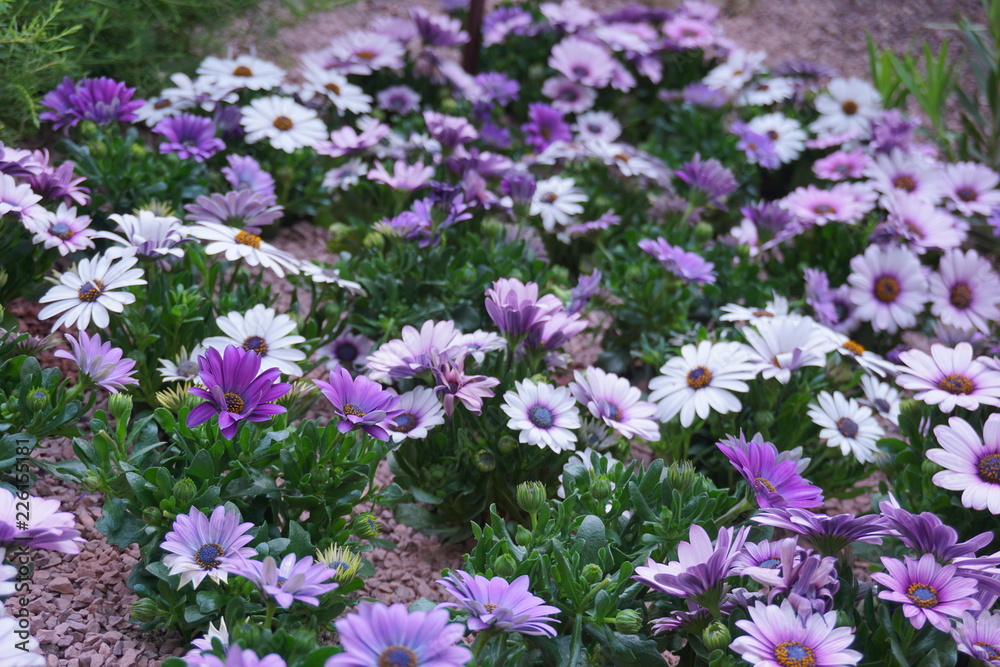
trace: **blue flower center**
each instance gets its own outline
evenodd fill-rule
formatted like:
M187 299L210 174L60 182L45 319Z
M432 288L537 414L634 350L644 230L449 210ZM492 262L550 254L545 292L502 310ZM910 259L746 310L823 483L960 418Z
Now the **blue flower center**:
M206 543L196 550L193 557L197 565L206 570L216 569L219 565L219 559L225 555L223 548L218 543Z
M980 478L986 482L1000 485L1000 454L992 453L981 457L977 464L977 470Z
M418 423L416 416L411 413L405 413L395 417L388 425L390 431L401 433L408 433L414 429Z
M242 347L246 351L252 351L262 356L267 353L268 345L263 337L255 335L251 335L245 339Z
M355 404L351 403L346 403L343 409L344 414L354 416L360 417L364 417L366 413L365 411Z
M937 606L939 602L938 594L935 588L927 584L921 583L912 583L907 589L907 596L917 607L924 608L931 608Z
M775 661L783 667L815 667L817 664L813 649L797 641L787 641L779 643L775 647Z
M198 374L200 369L196 361L186 360L177 365L177 375L184 377L192 377Z
M780 565L780 559L776 557L771 557L760 562L758 566L759 567L767 569L778 569Z
M49 230L50 234L64 240L70 239L73 235L72 229L64 223L59 222L52 225Z
M836 423L838 431L845 437L850 438L855 438L859 432L859 428L858 424L848 417L839 418Z
M553 427L555 420L553 413L549 408L541 405L535 405L528 409L528 420L535 426L542 429L548 429Z
M582 78L588 75L588 68L581 66L577 66L572 69L572 73L578 78Z
M689 387L696 390L703 389L709 385L713 377L711 372L706 366L698 366L690 371L687 375L686 380Z
M96 301L103 291L105 285L99 280L94 280L89 282L85 282L78 290L78 298L84 302L92 302Z
M598 402L599 412L606 417L614 421L621 421L622 417L622 413L619 407L608 401L603 399Z
M378 667L416 667L417 663L417 658L414 652L406 647L398 645L388 646L379 656L378 661Z
M1000 647L986 642L978 641L973 643L977 647L985 654L986 659L991 660L1000 660Z
M881 413L887 413L891 411L891 407L887 400L883 398L876 398L871 404Z
M359 356L359 352L357 346L349 342L343 342L335 348L335 355L338 360L342 362L352 362Z

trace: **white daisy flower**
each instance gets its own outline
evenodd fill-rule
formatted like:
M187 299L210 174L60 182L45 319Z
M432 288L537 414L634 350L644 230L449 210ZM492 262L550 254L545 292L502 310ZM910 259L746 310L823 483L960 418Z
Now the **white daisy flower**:
M600 140L612 142L620 137L622 130L621 125L611 113L604 111L591 111L577 115L573 128L580 140Z
M206 58L198 68L197 73L207 81L220 87L235 89L266 90L280 86L285 76L285 71L273 63L248 55L240 55L233 59L224 59L211 56Z
M558 387L525 379L515 383L516 391L507 391L504 396L504 404L500 407L510 418L507 424L508 428L520 431L519 442L542 447L547 447L556 452L575 449L576 435L572 430L580 426L579 412L572 395L567 387Z
M7 667L43 667L47 664L45 655L36 652L40 645L36 638L27 634L19 619L13 616L5 616L0 619L0 666Z
M203 111L212 112L220 103L235 104L239 101L239 95L235 90L241 86L222 85L213 77L200 76L194 80L182 73L175 73L169 77L176 87L163 89L160 94L163 98L171 100L174 107L179 110L191 108L197 104Z
M397 408L403 412L388 420L385 425L394 443L398 444L405 439L423 439L428 437L429 429L445 423L444 408L434 390L426 387L417 387L411 391L401 395Z
M795 86L791 79L784 77L766 77L752 83L744 90L736 101L737 106L765 106L789 99L795 94Z
M873 377L867 374L862 377L861 382L866 404L873 408L876 414L881 416L894 424L898 424L901 402L901 394L893 385L879 381Z
M49 290L39 301L50 304L42 309L38 316L41 321L61 313L52 328L75 326L84 331L92 321L98 329L106 329L110 323L108 311L121 313L125 305L135 302L135 296L128 291L115 291L127 287L147 284L142 269L133 268L139 260L134 256L126 256L116 262L110 257L104 255L80 260L76 267L59 275L57 285Z
M755 133L766 136L773 142L773 146L781 163L788 163L797 159L805 148L806 134L799 122L779 112L775 112L756 117L747 123L747 127Z
M301 273L310 277L316 283L334 284L351 294L357 296L364 296L365 292L361 284L341 277L339 269L326 267L311 261L302 261L299 266Z
M309 109L294 102L291 98L276 95L252 100L249 106L242 108L242 117L240 121L246 132L246 142L255 143L267 138L271 145L276 149L291 153L300 148L311 146L328 139L326 127L313 110Z
M761 376L766 379L774 378L783 384L787 384L791 377L791 371L806 366L824 367L826 362L826 355L832 346L816 336L816 323L808 317L793 315L771 319L761 318L755 322L754 327L748 327L742 330L748 342L753 349L749 356L749 361L756 364Z
M737 304L728 304L720 308L724 314L720 317L720 321L735 322L748 322L753 326L761 319L783 317L789 315L788 302L785 297L774 294L772 300L768 301L763 308L756 308L748 307Z
M357 114L365 114L371 111L373 98L363 92L362 88L349 82L345 76L333 70L324 69L313 58L303 58L301 70L305 80L301 87L301 95L304 100L311 100L318 97L328 99L341 114L345 112Z
M291 348L294 345L304 343L307 339L298 335L290 335L296 329L297 323L288 315L275 313L274 309L258 304L252 308L244 315L234 311L216 319L216 325L227 335L210 337L203 341L203 345L221 351L231 345L257 353L261 359L261 370L275 368L292 377L302 376L302 372L297 363L306 359L305 352Z
M624 177L643 177L653 180L659 181L666 171L662 163L657 162L653 157L625 144L608 142L601 140L588 140L584 145L587 153L608 166L614 166Z
M321 187L329 191L338 190L342 190L346 191L355 186L360 182L361 178L366 177L371 168L364 160L358 157L353 157L341 165L326 172Z
M898 369L896 365L877 354L868 350L862 345L848 336L827 327L817 324L816 331L818 336L829 341L831 345L841 356L852 359L868 372L884 378L887 373L892 374L898 373Z
M159 359L161 365L158 369L165 382L173 381L193 382L200 385L200 370L197 358L204 353L206 348L201 344L196 344L189 354L183 345L179 354L175 356L173 360L165 359Z
M868 82L856 77L846 78L835 78L829 83L826 93L819 95L814 103L821 116L810 125L810 129L819 135L836 134L854 131L865 137L870 133L870 122L881 111L881 97L877 90Z
M205 248L206 253L210 255L225 253L225 258L230 261L242 259L252 266L261 266L272 270L280 277L284 277L285 272L296 274L300 272L302 263L292 255L263 241L260 236L222 224L204 221L190 227L188 235L211 242Z
M530 206L529 215L536 216L541 216L544 229L548 231L553 231L557 225L565 225L584 210L582 204L588 200L588 196L575 187L575 181L571 178L555 176L538 182Z
M746 393L750 387L744 381L756 377L755 366L748 362L748 354L744 345L733 342L713 343L709 341L702 341L696 346L692 344L682 346L679 356L671 359L659 370L663 375L653 378L649 383L650 395L648 400L658 403L657 418L665 423L680 413L680 424L686 428L692 424L695 414L705 420L713 410L721 414L738 411L742 406L740 401L732 392Z
M107 257L117 258L132 254L154 258L162 258L168 255L179 258L183 257L184 251L181 244L187 237L187 229L179 219L173 216L159 216L148 210L139 210L138 215L124 214L114 214L107 216L118 225L120 234L106 231L97 232L94 237L110 239L120 245L109 248L106 252Z
M741 49L733 49L730 53L727 61L711 70L702 81L706 86L715 90L720 90L731 96L737 95L759 70L766 56L765 52L759 51L748 52Z
M844 455L851 453L863 464L874 460L876 449L875 442L886 434L868 407L861 406L855 399L849 399L839 392L831 393L823 391L817 396L818 404L811 404L808 414L815 424L821 427L820 437L827 440L827 446L840 448Z

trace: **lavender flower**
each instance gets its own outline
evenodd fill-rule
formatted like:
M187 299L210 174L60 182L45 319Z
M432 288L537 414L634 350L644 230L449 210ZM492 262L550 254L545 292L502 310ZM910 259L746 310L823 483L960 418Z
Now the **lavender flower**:
M451 116L432 111L424 111L423 117L428 130L432 137L440 142L442 146L452 149L478 138L478 133L468 120L462 117Z
M401 85L386 88L375 95L380 109L402 115L407 115L416 110L419 106L421 101L421 96L409 86Z
M544 604L544 600L528 592L529 580L528 575L523 575L510 582L499 576L489 579L480 575L473 576L461 570L456 570L443 579L436 581L458 600L459 604L442 605L467 609L473 615L466 621L470 630L485 630L491 626L506 632L517 632L527 635L542 635L554 637L557 631L549 624L556 621L551 615L560 611L556 607Z
M206 655L201 657L203 667L287 667L287 664L279 654L270 654L260 658L252 649L243 649L237 645L229 645L225 660L213 655Z
M767 602L773 604L779 597L787 600L802 617L815 613L825 614L833 610L834 597L839 589L839 581L837 573L837 559L831 556L823 557L803 550L797 546L795 538L788 538L777 543L778 563L773 567L747 567L742 570L741 575L751 577L754 581L769 587L766 598Z
M571 291L571 299L570 303L566 308L567 314L575 314L580 312L585 308L587 304L600 290L600 283L603 277L600 271L595 268L589 276L579 276L576 286Z
M465 375L464 370L464 357L454 361L449 361L433 368L433 375L436 383L434 389L442 395L445 411L450 417L453 413L456 397L470 411L478 415L482 412L484 398L491 398L495 395L492 388L500 384L500 380L495 378L482 375Z
M670 245L664 238L660 237L655 241L648 239L640 240L638 244L640 248L658 260L665 269L686 281L698 284L713 284L717 281L714 272L714 264L705 260L698 254L686 251L679 247Z
M766 169L775 169L780 166L781 161L775 148L775 143L769 136L754 131L746 124L741 122L732 124L731 130L738 138L737 148L745 153L748 161L752 164L757 164Z
M525 134L525 142L535 148L536 152L541 152L556 141L569 141L573 138L570 126L564 119L562 112L549 105L541 103L530 103L528 111L529 122L522 125L521 129Z
M857 664L863 657L861 653L846 648L853 640L853 634L850 627L837 627L837 614L834 610L825 614L814 614L802 618L790 603L784 602L779 606L759 603L747 609L751 619L736 621L736 625L748 634L736 638L730 645L731 649L740 654L743 660L758 666L780 667L830 666L849 667Z
M419 35L425 44L432 46L459 46L469 41L469 35L462 28L461 22L457 19L442 15L431 15L424 8L418 7L410 9L410 15L416 26Z
M58 130L64 127L72 127L77 125L81 119L75 108L72 99L77 91L77 85L70 77L64 77L63 81L54 89L45 95L41 101L41 105L51 110L39 113L39 120L53 122L53 129Z
M69 113L81 120L91 121L103 126L115 122L132 122L139 119L134 112L145 104L145 100L132 98L136 89L127 87L125 84L106 77L93 79L82 79L77 83L74 93L69 96ZM57 114L61 113L60 109L52 107Z
M45 166L36 174L26 175L26 181L34 193L45 199L61 199L66 204L75 203L81 205L90 204L89 189L80 185L87 180L83 177L76 177L75 170L75 164L71 161L66 161L54 168L49 165L47 152L39 151L34 154Z
M784 529L803 536L825 556L837 556L840 551L853 542L863 542L873 544L882 544L881 538L890 534L888 526L883 518L877 515L858 516L846 513L833 516L816 514L808 510L797 508L768 508L753 518L757 523Z
M486 290L485 306L488 314L500 331L511 338L520 338L542 327L545 322L550 319L555 312L562 310L562 302L553 295L538 296L538 287L534 282L523 283L515 278L504 278L494 281L492 288Z
M162 120L153 128L153 132L162 136L167 140L159 145L160 154L175 153L182 159L193 159L199 162L206 160L219 151L225 149L225 143L215 136L216 126L209 118L184 113L176 116L170 116Z
M99 335L89 336L83 331L79 331L79 340L70 334L66 335L73 353L58 349L53 356L75 361L79 370L80 375L88 381L114 394L124 389L126 385L138 385L138 380L133 377L135 365L135 361L127 358L122 359L123 352L121 348L112 347L111 343L102 341Z
M56 499L45 499L29 495L26 500L0 487L0 547L5 548L16 545L49 550L72 555L80 553L80 544L86 542L75 527L75 518L73 514L59 511L61 503Z
M676 176L690 186L693 198L700 203L706 203L722 210L728 210L722 200L737 188L737 182L731 171L725 167L717 160L713 158L703 161L697 153L693 159L674 172Z
M312 381L331 402L340 419L337 423L338 430L343 433L359 428L375 439L385 442L390 439L387 429L393 424L392 419L401 413L398 407L399 397L392 393L383 389L381 385L363 376L352 378L350 373L342 366L330 371L329 382L318 380Z
M197 222L215 223L245 229L249 232L259 234L261 227L271 224L283 216L283 207L273 204L273 197L260 194L248 189L242 189L221 194L217 193L206 196L199 196L194 203L184 206L188 212L187 219Z
M295 554L287 554L279 564L269 555L262 561L249 560L229 567L230 573L242 575L256 584L264 594L272 597L281 608L289 608L295 600L314 606L320 606L318 597L338 588L338 583L325 583L337 573L322 563L314 563L310 555L298 560Z
M276 204L275 183L271 174L261 168L258 162L253 157L231 154L227 156L228 166L221 169L231 187L235 190L249 190L271 205Z
M952 631L952 635L956 642L958 650L986 664L993 665L1000 663L1000 612L992 612L985 611L976 616L968 612L963 612L961 620Z
M774 507L791 507L810 508L820 506L823 501L822 490L804 480L796 470L797 466L794 460L778 460L778 450L772 443L764 441L762 436L758 433L748 442L741 431L739 437L730 436L716 444L743 477L752 489L761 508Z
M453 321L436 322L429 320L424 323L419 331L415 327L407 325L402 328L401 338L387 341L366 359L370 377L375 380L413 377L432 368L432 366L457 355L460 350L459 339L461 332L456 330Z
M514 79L500 72L484 72L475 77L476 90L475 101L495 104L502 107L519 98L520 84Z
M170 568L170 574L181 574L180 588L190 581L195 589L207 576L216 581L228 581L228 568L240 565L257 552L251 547L245 546L254 538L246 532L254 526L251 522L240 523L240 515L235 511L228 511L221 505L213 510L210 518L195 507L190 508L189 513L179 515L175 520L171 531L167 533L161 548L170 554L163 558L163 564Z
M941 566L931 554L924 554L918 561L906 556L904 563L886 556L881 559L888 572L871 574L872 579L889 589L878 592L881 599L902 603L904 614L918 630L928 621L941 632L951 632L951 624L947 616L956 617L969 610L978 610L979 603L971 597L976 593L976 581L956 576L956 566Z
M217 415L221 434L229 440L234 437L242 421L261 422L269 420L272 416L286 412L286 408L272 403L289 392L291 384L276 382L281 373L279 369L273 368L260 372L261 358L257 353L234 346L227 346L223 355L211 347L198 360L201 381L205 388L191 387L190 393L205 399L189 413L186 422L188 427L195 427Z
M914 514L902 509L890 495L890 500L880 503L879 508L888 526L899 539L919 556L931 553L941 564L947 564L958 558L973 557L977 551L989 545L994 538L991 532L985 532L965 542L958 542L958 533L953 527L945 525L935 514L928 512Z

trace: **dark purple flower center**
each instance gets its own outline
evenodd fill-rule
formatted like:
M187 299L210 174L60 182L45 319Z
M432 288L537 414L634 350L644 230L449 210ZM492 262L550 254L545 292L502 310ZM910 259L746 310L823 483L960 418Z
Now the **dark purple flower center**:
M347 403L343 409L344 414L352 416L364 417L367 413L355 404L351 403Z
M758 568L759 567L766 569L778 569L780 565L780 559L776 557L772 557L764 560L758 564Z
M775 661L783 667L815 667L817 663L815 657L813 649L797 641L787 641L779 643L775 646L774 653Z
M378 667L416 667L417 663L417 658L414 652L406 647L398 645L393 645L388 647L379 655L378 662Z
M621 421L622 417L622 413L619 407L608 401L603 399L598 402L600 413L604 415L605 417L614 421Z
M59 222L52 225L49 230L50 234L64 240L69 240L73 235L73 231L66 223Z
M988 483L1000 485L1000 454L993 453L982 456L977 463L977 469L980 479Z
M418 425L419 421L413 413L405 413L395 417L388 425L389 430L398 433L408 433L411 431Z
M569 88L565 88L559 93L558 97L560 100L569 102L577 100L579 96L576 89Z
M353 362L359 355L359 351L356 345L350 342L343 342L335 348L335 355L338 360L342 362Z
M848 417L841 417L836 423L838 431L844 436L848 438L854 438L858 435L859 429L858 424Z
M969 286L964 283L958 283L950 289L949 301L955 308L965 310L971 305L973 295Z
M961 187L956 190L956 194L959 199L964 202L969 202L977 200L977 194L976 190L970 187Z
M842 103L841 107L842 111L846 115L853 115L858 112L859 107L857 103L851 100L849 100Z
M687 375L686 380L689 387L696 390L703 389L709 385L713 377L712 372L706 367L700 366L691 370Z
M939 601L937 590L928 584L915 582L909 585L907 589L907 596L917 607L924 608L932 608L938 605Z
M588 131L594 134L598 134L601 133L603 128L599 124L592 123L587 126Z
M245 407L245 403L242 397L235 393L224 393L227 413L241 414Z
M219 559L225 555L222 546L216 543L206 543L199 547L195 552L193 557L197 565L206 570L214 569L219 566Z
M761 477L754 478L754 487L759 490L761 487L771 493L776 493L776 489L770 481L766 479Z
M872 401L872 405L881 413L887 413L891 411L891 407L887 400L883 398L877 398Z
M916 188L916 184L914 180L910 175L902 174L893 179L892 182L893 187L908 192L913 192Z
M252 351L262 356L266 354L268 350L268 345L263 337L255 335L252 335L246 338L242 346L245 351Z
M967 395L972 393L975 389L974 383L966 376L959 374L949 374L939 381L938 388L954 395Z
M176 368L176 374L183 377L192 377L198 374L200 370L197 362L190 360L185 360L178 364Z
M84 283L78 290L78 299L84 302L93 302L97 300L104 288L104 283L96 279L92 281Z
M976 641L973 645L980 648L988 660L1000 660L1000 647L981 641Z
M548 407L541 405L535 405L528 409L527 415L530 422L538 428L544 429L548 429L553 427L555 419L552 411Z
M573 73L577 78L583 78L587 76L589 72L587 68L581 65L579 65L571 69Z
M884 303L892 303L898 298L900 291L900 285L896 278L889 276L882 276L876 279L874 293L877 299Z

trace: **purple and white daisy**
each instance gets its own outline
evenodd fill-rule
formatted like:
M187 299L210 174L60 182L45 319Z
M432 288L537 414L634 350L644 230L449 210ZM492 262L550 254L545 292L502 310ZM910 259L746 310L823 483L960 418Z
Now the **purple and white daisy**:
M869 373L883 377L888 373L895 374L898 370L897 365L868 350L862 345L846 335L820 325L817 329L818 335L829 340L835 351L845 358L850 358Z
M614 71L614 60L606 48L592 42L571 36L564 39L553 47L547 64L570 80L594 88L602 88L610 84Z
M350 372L341 367L330 371L329 382L312 380L333 405L336 413L340 418L337 423L338 430L343 433L359 428L372 437L384 442L390 439L387 431L393 418L401 413L398 407L399 397L363 375L353 379Z
M862 377L861 382L867 405L873 408L875 414L884 418L894 424L898 424L901 401L900 392L891 384L880 382L873 377L867 374Z
M504 396L504 403L500 408L510 417L506 427L519 431L519 442L533 445L543 448L547 447L557 453L562 451L575 449L576 435L571 429L576 429L581 425L578 410L570 390L566 387L557 387L544 383L536 383L529 379L515 382L516 391L507 391Z
M192 647L183 657L187 667L206 667L206 662L207 656L203 653L210 652L214 649L213 644L215 639L218 639L221 644L224 651L228 651L230 643L229 637L229 633L224 617L217 628L214 623L210 623L207 632L202 637L192 640Z
M401 115L407 115L418 109L421 101L421 97L418 93L408 86L402 85L398 85L388 87L377 93L376 97L379 108L388 112L395 113Z
M439 361L456 358L461 350L458 340L461 335L452 321L435 322L429 319L421 327L419 331L411 325L405 325L401 332L401 338L391 340L383 344L373 353L369 355L366 362L370 378L377 380L386 380L412 377L429 370Z
M316 357L320 359L326 359L326 366L329 371L341 366L351 369L365 366L367 356L375 343L368 337L355 333L351 330L347 330L332 341L317 350Z
M397 407L400 413L388 420L385 425L394 443L398 445L405 439L423 439L427 437L431 428L443 424L445 420L444 408L438 399L435 391L429 388L417 386L412 390L401 395Z
M973 597L977 591L976 581L956 575L956 565L940 565L933 555L928 553L916 560L907 556L903 562L893 558L881 556L881 562L888 572L872 573L871 578L889 590L881 590L878 595L880 599L902 603L904 616L919 630L928 622L940 631L948 633L952 628L949 617L959 617L965 611L978 610L979 604Z
M789 163L797 159L805 148L806 133L798 121L779 112L775 112L755 117L746 124L749 130L758 134L766 136L771 142L780 162Z
M364 92L362 88L349 82L347 77L333 70L324 69L312 57L303 57L301 64L301 70L305 81L302 86L301 96L307 100L324 100L328 102L342 115L346 113L365 114L371 111L372 98Z
M884 197L881 202L887 213L887 225L898 238L904 241L918 254L922 254L931 249L947 250L958 247L965 241L969 227L967 222L939 208L920 196L903 193L893 193Z
M289 316L284 314L276 314L274 310L259 303L244 314L234 311L216 318L216 324L225 335L209 337L202 342L204 346L222 351L229 346L235 346L259 356L261 361L260 367L264 370L275 368L291 377L297 377L303 375L298 363L306 359L306 353L291 347L305 342L306 338L293 334L298 324Z
M348 160L339 166L326 172L322 184L322 188L329 191L338 190L348 190L360 183L361 179L366 177L370 170L370 166L365 161L357 157Z
M841 183L830 189L822 189L812 185L797 188L779 203L792 214L800 224L806 227L823 226L830 222L837 222L852 224L857 223L869 208L858 202L851 191L847 190Z
M749 361L755 363L761 376L766 379L774 378L784 385L790 381L792 371L807 366L823 367L826 363L826 355L830 348L830 344L817 335L817 325L809 318L796 315L779 317L754 317L752 327L746 327L742 331L752 349L749 354ZM739 313L730 313L735 317Z
M273 204L275 200L275 183L272 175L261 168L259 163L253 157L230 154L227 158L227 166L220 170L233 190L248 190Z
M485 630L491 627L507 632L518 632L525 635L556 636L556 630L549 624L557 621L551 616L559 611L556 607L545 604L543 599L528 592L530 582L528 575L523 575L510 582L501 577L486 578L480 575L471 575L461 570L456 570L437 582L458 600L460 604L448 603L442 605L465 609L473 615L466 621L470 630Z
M231 261L242 259L251 266L260 266L271 270L279 277L284 277L286 273L296 274L300 272L301 263L292 255L266 242L258 235L259 229L250 227L239 229L215 222L204 221L190 227L188 235L210 242L205 247L205 252L209 255L224 253L226 260ZM248 196L249 192L227 193Z
M461 21L443 14L431 14L421 7L410 8L410 15L417 29L419 35L426 45L433 46L459 46L469 42L469 34L463 30Z
M880 503L878 508L898 538L918 555L931 554L941 563L947 564L958 559L971 559L975 562L975 553L990 544L994 535L989 531L980 534L965 542L958 542L958 532L950 526L945 525L939 517L929 512L914 514L902 509L890 492L888 500ZM965 568L961 567L957 572L963 576Z
M810 404L808 415L816 425L821 427L820 438L826 439L828 447L839 447L844 455L853 454L858 461L865 463L874 460L877 451L875 442L886 434L868 407L861 406L855 399L846 397L840 392L831 393L824 391L817 396L818 403Z
M289 383L275 383L281 372L275 368L260 371L261 359L257 354L234 346L228 346L221 355L218 350L210 348L198 359L202 387L191 387L188 392L206 400L191 410L186 421L188 427L195 427L217 415L221 434L230 440L234 437L242 421L261 422L270 420L272 416L286 412L286 408L272 402L288 393L291 387Z
M663 237L656 239L643 239L638 242L638 247L658 260L665 269L685 281L697 284L714 284L716 280L714 272L715 265L696 253L686 251L679 247L670 245Z
M72 555L80 553L80 545L86 542L75 526L75 517L71 512L59 512L61 504L58 499L45 499L28 495L26 500L19 494L15 495L6 489L0 488L0 547L5 548L20 545L32 548L49 550Z
M139 260L134 256L127 256L116 262L108 255L81 259L76 268L58 275L58 283L38 300L48 304L38 314L39 319L44 320L60 314L53 326L53 330L63 326L74 326L84 331L92 321L97 328L106 329L110 324L109 312L121 313L125 305L133 303L136 299L135 295L122 289L127 287L147 284L142 269L133 268Z
M515 278L502 278L493 282L492 287L486 290L485 306L488 314L501 333L515 339L523 337L539 329L557 312L563 309L563 303L554 295L538 296L538 285L532 282L524 283Z
M731 124L730 130L738 139L737 148L744 152L748 163L757 164L766 169L777 169L781 164L773 141L766 135L755 132L745 123L737 121Z
M801 508L767 508L751 519L757 523L783 529L804 537L824 556L837 556L845 547L854 542L861 542L878 545L882 543L882 538L892 534L884 518L879 515L870 515L858 516L846 513L831 516L820 514Z
M45 248L56 248L62 257L86 248L95 248L92 238L95 234L94 230L90 229L91 217L87 215L76 215L76 207L69 207L64 203L60 203L56 213L40 208L39 215L35 217L35 234L32 240L35 244L42 243Z
M864 173L873 189L886 195L918 197L932 206L940 199L938 182L940 170L936 162L929 158L915 153L902 151L897 149L885 154L876 155L865 169Z
M774 507L788 507L811 508L820 506L823 502L822 489L811 484L801 476L797 469L797 462L790 459L780 459L777 448L758 433L748 442L741 431L738 437L730 436L716 444L742 476L754 492L758 504L761 508Z
M434 390L443 397L445 413L450 417L453 413L456 398L471 412L478 415L482 413L484 399L494 397L493 388L501 383L499 379L483 375L467 375L464 371L464 364L466 357L462 356L453 361L449 360L432 368L432 372L435 383Z
M713 411L723 414L741 410L742 404L733 392L745 393L750 389L745 381L756 377L755 365L749 363L746 348L742 344L729 342L713 343L706 340L696 345L685 345L680 350L680 356L669 359L660 370L661 375L649 381L649 400L658 404L657 418L665 423L680 413L680 425L687 429L693 422L695 415L704 420Z
M520 34L532 24L532 15L521 7L511 6L501 6L488 13L484 18L482 27L483 39L483 46L489 46L502 43L511 34Z
M813 165L813 172L819 178L834 181L859 178L864 175L865 170L871 162L872 158L860 149L848 150L840 150L816 161Z
M183 113L178 115L168 117L156 124L152 131L167 139L158 145L160 154L175 153L182 159L193 159L201 163L226 147L224 141L215 136L216 130L215 123L209 118Z
M969 410L977 410L981 405L1000 406L1000 373L986 364L984 357L972 359L973 347L967 342L960 342L953 349L937 343L932 345L930 355L914 348L900 354L900 362L906 367L901 367L897 385L915 392L914 398L939 407L945 413L951 412L956 406Z
M209 56L198 67L197 74L208 83L233 90L244 88L255 91L272 89L280 86L285 76L285 72L274 64L247 54L243 54L233 58L225 59Z
M312 557L308 556L298 559L295 554L288 554L279 563L271 556L265 557L263 561L247 560L240 563L227 564L227 568L230 573L240 575L250 580L267 596L271 597L282 608L289 608L297 600L312 606L319 606L319 597L337 588L339 583L323 583L335 576L336 572L320 562L314 562Z
M528 122L521 126L521 130L525 135L525 143L535 148L536 153L540 153L557 142L569 142L572 138L570 126L564 119L563 112L547 104L537 102L529 104L528 111Z
M456 343L463 347L465 351L459 356L471 356L477 364L483 363L487 353L502 350L507 347L507 341L501 336L493 332L481 330L459 336ZM545 328L552 320L548 320L542 328L543 335ZM548 339L542 335L542 342L543 346Z
M397 603L387 607L384 603L361 601L355 613L347 615L336 621L335 625L345 652L329 657L324 667L384 667L388 666L427 667L462 667L473 658L472 653L467 647L454 645L465 635L465 625L458 623L449 623L450 616L446 609L408 612L405 604Z
M581 141L598 140L609 142L614 142L620 137L622 130L621 124L611 113L604 111L591 111L577 116L573 129Z
M749 566L742 571L742 575L768 587L764 598L769 604L778 599L786 599L803 619L815 613L823 614L834 610L834 598L840 587L837 570L838 559L831 556L824 557L798 547L796 538L788 538L777 543L778 563L766 562L767 567Z
M376 32L364 31L351 31L334 39L323 53L324 59L321 65L328 69L334 68L342 73L366 75L381 69L398 69L403 66L405 53L404 45L396 39Z
M105 253L106 257L116 259L132 255L160 260L183 257L184 252L182 245L187 237L187 230L180 220L173 216L160 216L150 210L138 210L137 215L127 214L112 214L107 217L118 225L118 233L103 231L95 233L94 237L107 239L119 244L109 248Z
M830 82L825 92L816 98L815 105L820 117L809 126L811 130L819 135L836 134L852 131L860 132L864 137L869 133L871 120L877 116L881 109L881 95L869 82L855 77L846 79L836 78Z
M166 359L159 359L161 366L157 369L165 381L197 382L200 370L197 358L205 353L205 348L200 344L196 344L189 353L183 345L178 353L172 360Z
M200 223L213 223L224 226L240 228L251 234L259 234L262 227L272 224L283 216L283 207L276 205L273 193L257 192L247 188L238 188L226 193L215 193L205 196L199 196L193 204L188 204L184 207L188 212L187 219ZM253 238L246 238L247 243L252 246Z
M392 175L388 172L381 161L375 160L373 168L366 174L369 180L383 183L394 189L412 191L417 190L425 186L434 174L434 166L425 166L423 162L419 161L413 164L408 164L404 161L398 160L394 161Z
M934 434L943 449L933 449L926 451L927 458L946 469L935 473L932 480L937 487L963 492L961 501L964 506L979 510L989 510L993 515L1000 514L1000 414L992 414L985 422L982 438L966 421L956 417L950 418L948 424L935 427Z
M976 329L985 334L990 332L992 322L1000 320L1000 278L986 259L980 257L973 249L965 253L955 249L942 255L937 272L930 276L931 311L944 324L966 329Z
M588 196L576 187L574 179L567 177L553 176L547 179L537 182L531 200L529 215L541 217L543 228L547 231L552 232L558 227L565 226L584 210L582 204L588 201Z
M961 619L952 631L952 635L957 644L958 650L986 664L994 666L1000 664L1000 612L983 611L976 616L968 612L964 612Z
M275 149L290 153L300 148L313 146L327 137L326 126L313 110L298 104L288 97L276 95L252 100L248 106L242 108L242 116L240 122L246 133L246 142L256 143L266 139Z
M917 257L909 250L897 247L882 248L874 244L862 255L854 257L850 263L852 271L847 280L851 287L851 299L858 307L856 313L862 320L870 322L875 330L895 333L901 328L912 328L916 323L917 315L922 311L928 295L928 281Z
M372 120L363 127L360 135L352 125L345 125L329 134L329 140L318 142L312 146L318 154L333 157L340 157L361 151L374 146L391 133L391 129L377 120ZM361 120L357 123L361 128Z
M244 649L234 643L228 647L225 659L212 655L205 655L200 658L200 667L287 667L287 664L279 654L269 654L263 657L258 656L254 650Z
M566 113L581 113L593 108L597 95L593 89L560 76L550 78L543 83L542 94L552 100L552 107Z
M170 531L166 535L161 548L169 554L163 558L163 564L170 568L170 574L181 574L180 588L190 582L196 589L206 576L217 582L227 582L230 567L241 565L257 553L254 548L246 546L254 538L246 532L254 526L251 522L241 523L238 511L228 511L221 505L214 509L210 518L193 506L187 514L178 515Z
M700 19L682 15L678 15L671 18L663 24L662 29L665 36L679 49L690 49L703 48L711 45L716 39L711 23Z
M715 159L702 160L700 154L696 154L691 160L683 164L680 169L673 172L676 177L687 184L690 190L689 196L692 200L701 204L713 206L722 210L727 210L723 201L726 196L738 188L737 182L732 172Z
M980 215L989 216L1000 204L1000 190L996 189L1000 181L1000 176L995 171L984 165L972 162L960 162L953 164L945 164L942 168L938 182L938 191L949 207L966 216Z
M657 411L656 405L642 400L639 389L631 386L627 380L596 367L588 367L585 372L574 371L574 382L570 383L569 388L576 400L587 407L593 417L602 421L623 437L655 441L659 439L659 429L653 418Z
M862 654L847 648L855 640L851 627L837 627L837 611L831 611L825 614L814 613L805 617L801 617L790 601L783 601L780 606L758 603L747 609L750 619L736 621L736 626L748 634L736 638L729 646L745 660L757 667L847 667L858 664L863 658Z
M90 337L84 331L80 331L78 340L69 333L65 336L71 347L72 353L62 350L55 351L54 356L75 361L81 376L86 381L102 388L113 394L125 389L125 385L138 385L138 380L133 377L135 370L135 361L128 358L123 359L123 350L112 346L110 342L103 342L98 334Z

